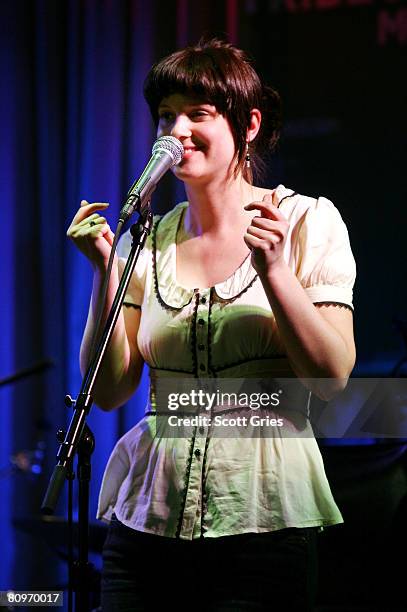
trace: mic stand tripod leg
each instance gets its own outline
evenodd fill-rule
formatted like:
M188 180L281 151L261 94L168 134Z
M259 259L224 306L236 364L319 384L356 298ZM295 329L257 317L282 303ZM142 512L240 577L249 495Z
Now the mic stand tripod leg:
M93 434L86 424L78 448L77 476L79 489L78 496L78 559L73 565L73 583L75 595L75 612L87 612L91 609L90 602L91 586L94 581L94 569L88 558L89 530L89 518L88 514L89 500L89 487L91 476L91 456L94 450L95 442Z

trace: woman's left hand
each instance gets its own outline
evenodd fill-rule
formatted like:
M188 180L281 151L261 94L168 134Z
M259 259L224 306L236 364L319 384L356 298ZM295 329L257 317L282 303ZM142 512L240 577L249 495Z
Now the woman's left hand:
M284 262L283 255L289 224L287 220L274 203L272 194L266 194L261 202L257 201L249 204L244 207L246 211L255 210L259 210L262 216L254 216L244 238L245 242L252 252L252 264L259 275L267 273Z

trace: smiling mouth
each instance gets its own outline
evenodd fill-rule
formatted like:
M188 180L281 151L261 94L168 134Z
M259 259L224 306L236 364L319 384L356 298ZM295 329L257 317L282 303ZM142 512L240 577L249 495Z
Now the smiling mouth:
M184 152L183 157L181 161L186 160L193 156L196 152L201 150L195 147L194 148L190 147L184 147Z

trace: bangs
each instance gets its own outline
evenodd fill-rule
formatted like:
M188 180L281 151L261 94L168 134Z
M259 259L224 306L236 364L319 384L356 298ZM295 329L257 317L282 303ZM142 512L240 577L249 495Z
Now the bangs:
M198 99L202 102L210 103L222 114L228 113L233 105L233 95L235 88L232 84L233 71L229 64L227 73L223 68L221 60L217 62L212 53L207 53L203 50L190 50L184 50L174 54L164 62L157 64L150 72L144 84L144 96L150 108L154 121L158 123L158 107L162 99L177 93Z

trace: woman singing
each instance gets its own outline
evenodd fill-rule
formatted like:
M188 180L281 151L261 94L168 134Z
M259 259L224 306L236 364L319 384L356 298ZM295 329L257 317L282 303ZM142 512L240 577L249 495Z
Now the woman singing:
M346 228L336 207L327 199L302 196L284 185L266 189L253 184L252 171L278 140L280 107L278 93L264 86L244 52L224 42L213 39L171 54L153 67L147 77L144 90L159 136L174 136L184 145L184 158L172 171L184 182L187 198L161 218L155 217L153 228L138 262L95 391L95 401L106 411L126 403L138 386L144 362L149 366L151 390L145 417L118 442L107 464L99 501L98 517L111 522L104 550L102 605L105 612L166 609L226 611L249 610L311 610L315 592L315 531L343 521L327 482L319 449L313 436L214 436L210 425L193 428L188 438L163 436L157 417L156 385L165 378L271 379L278 377L314 380L312 391L326 400L344 387L355 362L351 295L356 271ZM98 299L112 245L112 233L104 217L98 214L108 205L83 201L67 233L92 264L94 275L92 300L81 350L81 369L87 367ZM132 240L127 232L121 240L108 291L106 312L113 298Z

